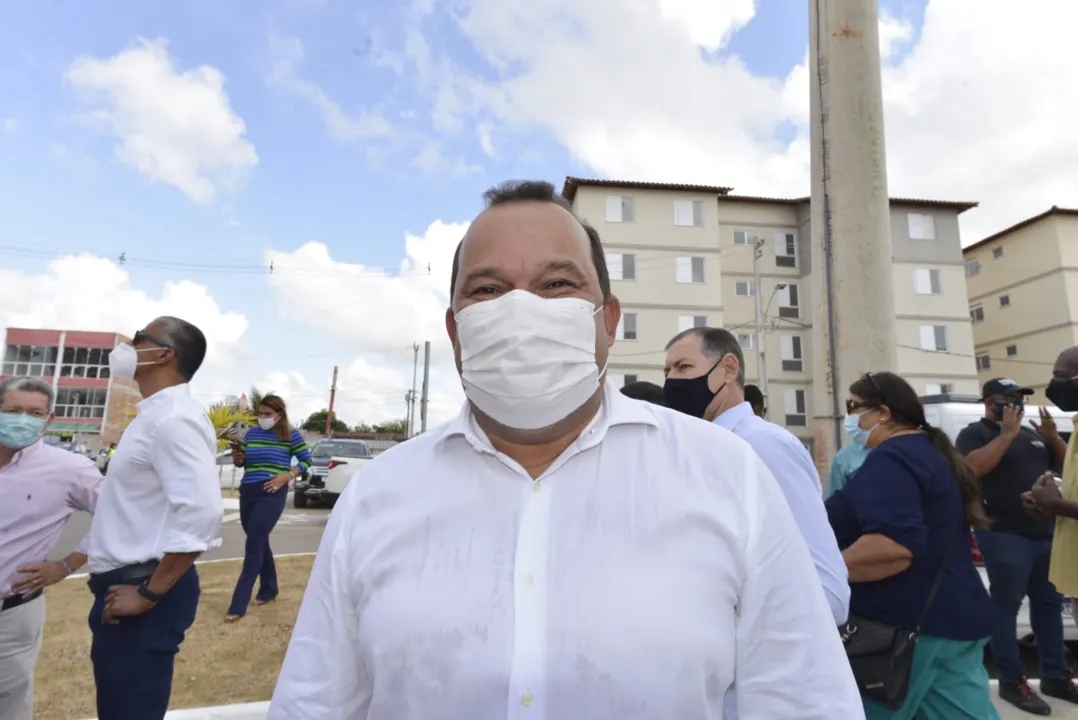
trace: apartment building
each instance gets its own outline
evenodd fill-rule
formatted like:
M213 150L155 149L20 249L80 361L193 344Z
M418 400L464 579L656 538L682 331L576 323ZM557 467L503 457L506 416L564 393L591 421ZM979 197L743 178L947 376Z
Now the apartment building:
M982 382L993 377L1008 377L1037 391L1032 401L1040 405L1047 402L1043 392L1051 376L1051 369L1059 352L1078 343L1078 209L1052 208L983 239L966 248L964 252L966 280L969 294L969 312L975 345L976 367Z
M679 331L694 326L720 326L734 332L745 351L746 382L759 383L761 356L767 374L769 419L784 425L808 443L814 411L811 406L813 301L809 198L767 198L735 195L726 187L598 180L568 177L563 192L577 213L598 228L606 251L614 292L622 302L623 317L610 361L609 379L618 384L644 379L661 384L665 344ZM895 198L891 202L899 371L923 394L976 392L978 380L973 358L973 338L968 318L958 215L976 204ZM756 333L757 299L764 332ZM754 248L761 249L754 269Z
M12 376L33 376L45 379L55 387L54 413L55 418L49 427L49 434L84 442L96 449L109 442L117 442L127 424L135 415L137 403L142 399L134 382L110 378L109 356L113 347L130 339L115 333L40 329L8 328L5 333L4 352L0 369L0 379Z

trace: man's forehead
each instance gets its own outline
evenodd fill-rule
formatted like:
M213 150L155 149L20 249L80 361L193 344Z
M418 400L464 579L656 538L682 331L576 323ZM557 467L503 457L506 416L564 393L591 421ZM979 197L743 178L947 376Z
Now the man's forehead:
M0 403L5 407L47 407L48 403L48 398L43 393L23 390L8 390L0 400Z
M1070 378L1078 375L1078 345L1063 351L1058 357L1053 370L1053 374L1062 378Z
M667 351L666 360L668 366L680 361L698 361L702 355L700 338L693 333L673 343Z
M588 254L588 239L583 227L572 215L556 205L549 203L522 201L493 207L486 210L473 221L463 240L460 263L462 268L489 262L491 258L507 258L553 254L582 258Z

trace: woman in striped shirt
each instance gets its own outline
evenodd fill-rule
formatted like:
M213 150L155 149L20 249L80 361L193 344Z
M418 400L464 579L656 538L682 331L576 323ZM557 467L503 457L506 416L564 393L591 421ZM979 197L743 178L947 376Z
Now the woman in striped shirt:
M244 562L225 622L236 622L244 616L250 602L255 580L259 579L259 589L253 604L260 605L273 601L278 593L276 569L269 541L270 534L284 511L289 483L310 467L311 453L300 432L290 426L284 401L272 393L263 397L258 406L258 427L249 429L241 448L232 452L235 466L245 468L240 488L240 520L246 535ZM299 465L292 467L293 456Z

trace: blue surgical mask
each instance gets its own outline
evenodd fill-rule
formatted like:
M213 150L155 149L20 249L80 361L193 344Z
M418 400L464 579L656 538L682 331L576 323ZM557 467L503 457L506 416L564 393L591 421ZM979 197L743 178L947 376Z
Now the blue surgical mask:
M38 418L22 413L0 413L0 444L10 449L20 450L36 442L41 436L47 420L43 418Z
M864 445L869 435L870 431L861 428L859 424L859 415L853 414L847 414L844 419L844 427L845 431L852 441L860 445Z

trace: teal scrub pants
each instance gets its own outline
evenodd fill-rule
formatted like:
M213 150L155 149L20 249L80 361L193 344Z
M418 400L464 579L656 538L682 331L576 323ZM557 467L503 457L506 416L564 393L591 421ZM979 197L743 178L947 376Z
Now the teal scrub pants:
M909 692L905 704L898 711L891 711L870 700L863 700L867 720L999 720L1000 716L994 707L990 696L988 676L983 661L986 639L968 642L950 640L927 636L920 636L914 653Z

